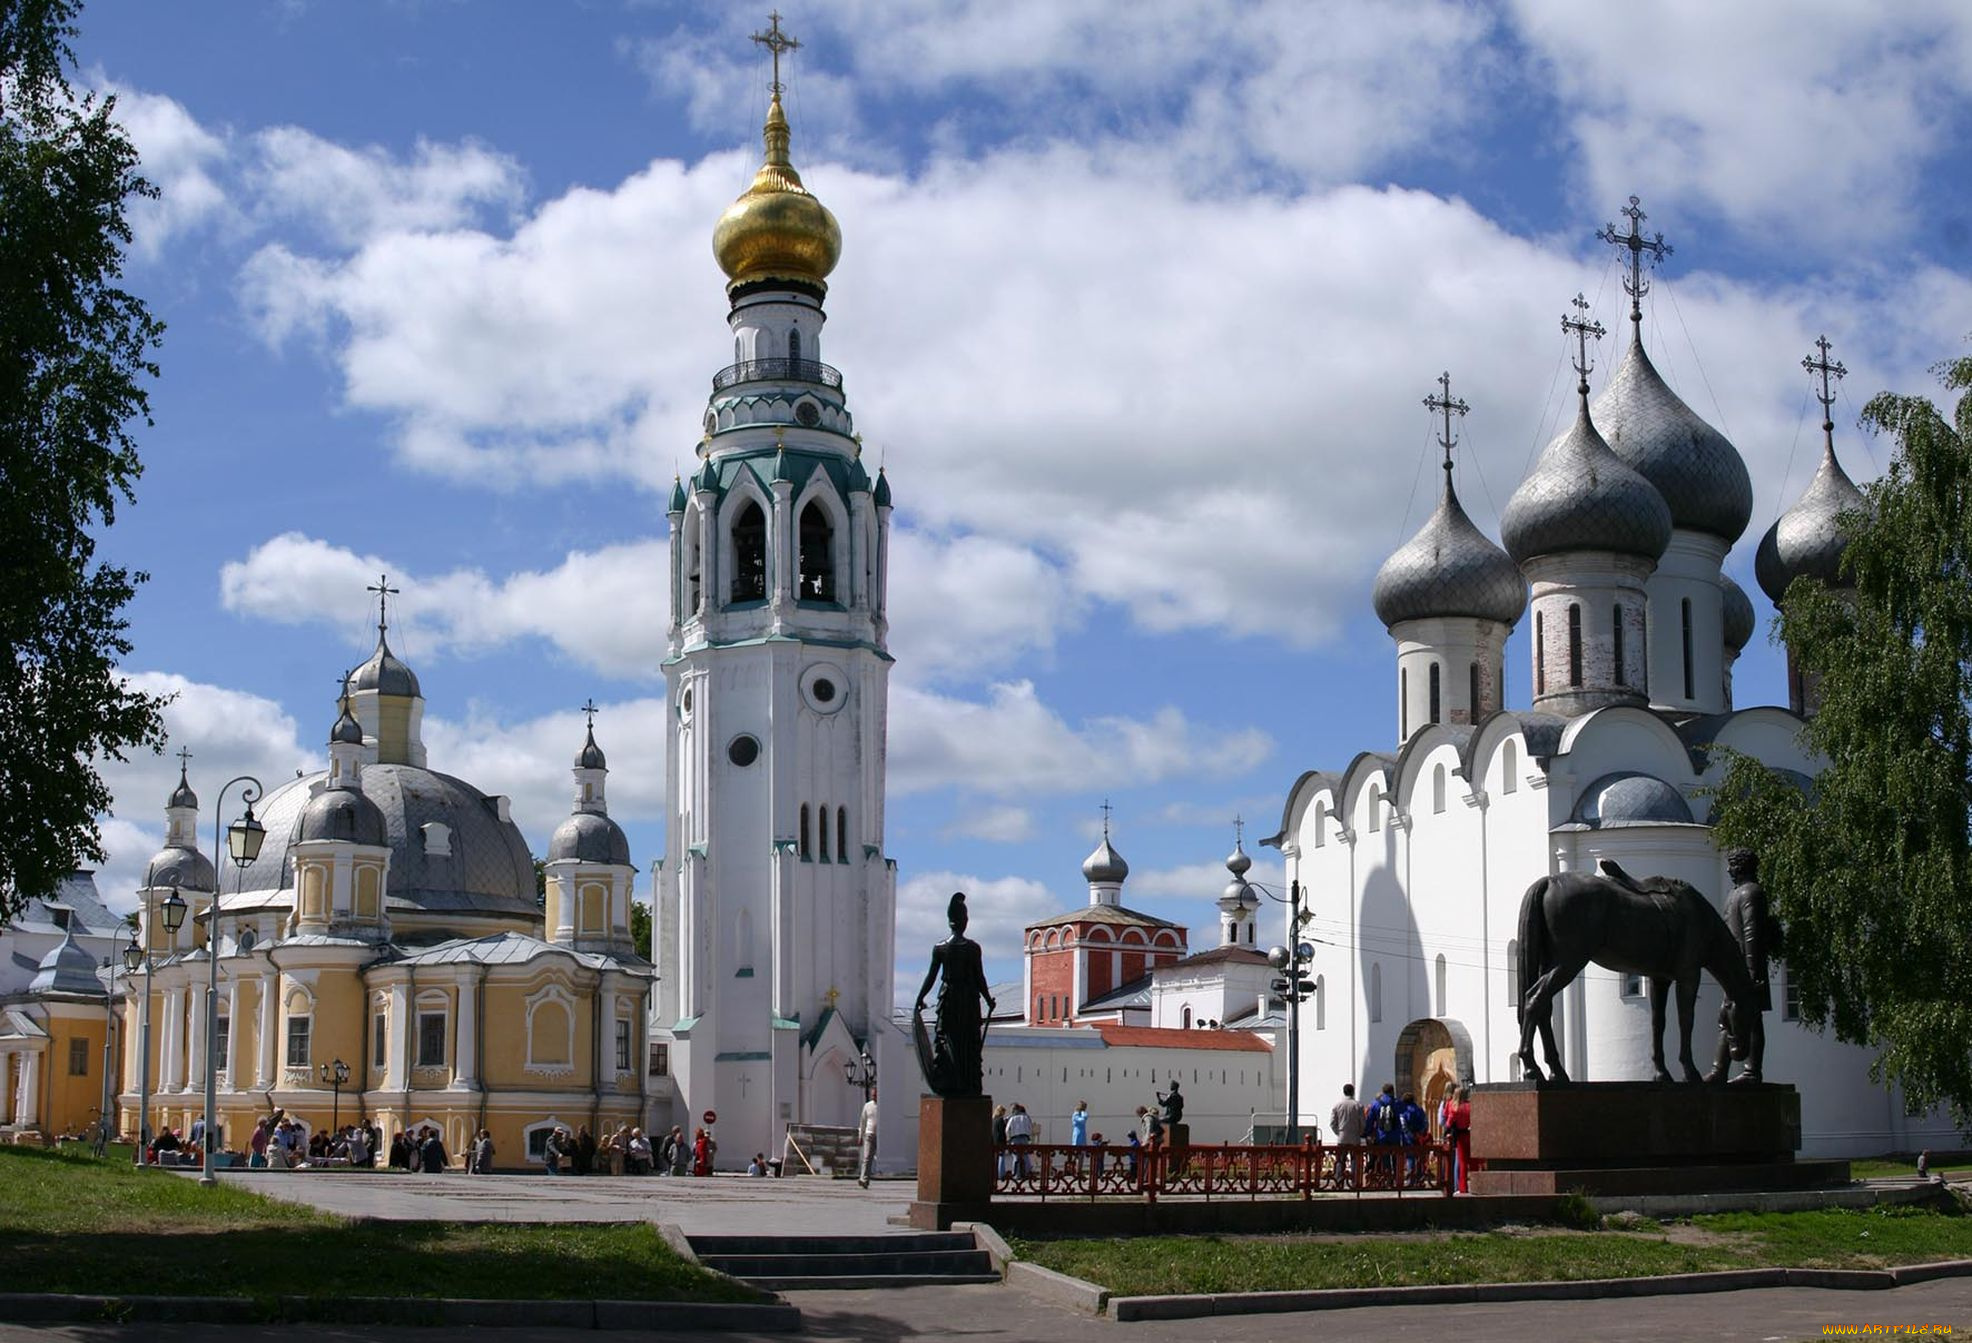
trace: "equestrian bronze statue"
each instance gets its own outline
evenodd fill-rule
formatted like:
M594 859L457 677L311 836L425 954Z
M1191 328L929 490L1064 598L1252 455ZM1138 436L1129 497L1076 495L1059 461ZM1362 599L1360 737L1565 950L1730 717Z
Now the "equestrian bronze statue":
M1547 1080L1533 1052L1534 1033L1539 1031L1553 1080L1567 1082L1552 1024L1553 999L1592 962L1619 973L1646 976L1650 985L1655 1080L1671 1082L1663 1047L1666 999L1673 985L1677 991L1680 1032L1680 1061L1685 1082L1703 1081L1692 1057L1693 1017L1701 969L1710 973L1725 992L1731 1057L1745 1058L1759 1001L1741 946L1711 902L1686 882L1668 877L1631 878L1612 862L1603 862L1607 875L1566 873L1540 879L1527 890L1520 911L1518 961L1521 995L1517 1008L1521 1029L1520 1054L1527 1078Z
M913 1007L913 1038L923 1074L933 1093L943 1097L977 1097L983 1093L983 1043L989 1019L979 1011L982 997L989 1012L996 1006L987 986L980 945L965 936L968 919L964 893L954 893L947 907L951 937L934 946L930 965ZM926 998L942 974L935 1011L935 1031L927 1032L923 1013Z

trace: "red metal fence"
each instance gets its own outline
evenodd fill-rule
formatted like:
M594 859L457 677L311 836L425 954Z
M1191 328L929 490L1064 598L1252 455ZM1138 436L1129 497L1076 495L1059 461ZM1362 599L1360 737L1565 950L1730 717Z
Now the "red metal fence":
M1219 1146L1155 1147L1011 1144L995 1147L995 1197L1088 1198L1119 1196L1155 1200L1162 1195L1201 1195L1207 1198L1311 1197L1317 1193L1428 1193L1450 1195L1455 1189L1454 1153L1450 1145L1329 1145L1311 1142L1301 1146Z

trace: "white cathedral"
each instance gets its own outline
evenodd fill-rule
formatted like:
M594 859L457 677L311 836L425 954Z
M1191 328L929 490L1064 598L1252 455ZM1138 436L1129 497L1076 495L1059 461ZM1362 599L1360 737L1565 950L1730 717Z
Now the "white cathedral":
M1616 861L1631 874L1682 877L1721 904L1730 886L1705 817L1729 748L1808 782L1819 767L1800 741L1815 695L1789 660L1789 706L1736 707L1731 666L1756 627L1750 600L1721 567L1752 516L1752 486L1739 452L1667 387L1642 346L1643 258L1668 250L1640 235L1634 198L1628 235L1602 235L1628 250L1631 337L1619 367L1591 402L1586 312L1566 324L1580 336L1578 407L1503 510L1500 549L1466 517L1452 484L1450 387L1427 403L1444 416L1445 480L1436 512L1376 575L1373 605L1397 646L1395 747L1370 746L1337 772L1309 770L1291 786L1275 846L1313 913L1291 936L1316 943L1314 998L1302 1013L1301 1112L1321 1113L1346 1081L1367 1095L1389 1080L1431 1102L1450 1081L1518 1081L1516 929L1523 893L1536 878ZM1909 1114L1900 1094L1869 1079L1872 1053L1802 1026L1784 963L1774 965L1764 1076L1800 1087L1805 1155L1842 1156L1957 1144L1945 1116ZM1584 1080L1649 1079L1652 1020L1645 983L1592 966L1557 1001L1556 1024L1570 1076ZM1814 481L1760 541L1755 574L1776 605L1799 574L1838 583L1839 514L1864 502L1835 457L1826 342L1805 364L1822 379L1824 450ZM1510 710L1503 702L1505 642L1531 607L1532 706ZM1717 986L1704 981L1692 1042L1702 1071L1716 1043ZM1672 1011L1666 1050L1677 1050Z

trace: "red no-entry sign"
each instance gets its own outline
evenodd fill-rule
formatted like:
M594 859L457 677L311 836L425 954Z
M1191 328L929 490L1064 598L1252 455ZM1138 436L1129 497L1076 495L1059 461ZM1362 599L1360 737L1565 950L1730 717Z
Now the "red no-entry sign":
M703 1113L703 1123L710 1125L715 1124L717 1118L716 1111L709 1109Z

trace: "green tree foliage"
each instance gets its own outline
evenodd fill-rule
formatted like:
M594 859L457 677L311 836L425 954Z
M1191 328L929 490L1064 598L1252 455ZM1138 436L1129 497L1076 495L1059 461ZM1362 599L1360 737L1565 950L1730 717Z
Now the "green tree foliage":
M631 929L636 953L646 960L652 959L652 914L649 906L633 899L631 903Z
M0 677L0 918L28 897L50 892L68 871L103 861L97 818L112 801L96 766L133 746L162 747L161 699L136 692L118 672L118 660L130 651L123 609L145 575L94 559L99 533L113 522L117 500L130 501L141 468L130 428L149 421L145 380L157 374L150 356L163 330L139 300L117 286L130 233L125 206L155 191L138 173L136 148L112 116L114 99L75 96L63 72L73 64L75 0L0 0L0 566L0 616L11 651Z
M1818 680L1821 707L1805 729L1807 743L1828 762L1807 795L1744 756L1731 762L1714 814L1721 844L1750 846L1762 855L1762 876L1785 929L1784 959L1804 1020L1882 1050L1879 1080L1899 1082L1913 1105L1948 1103L1961 1126L1972 1127L1972 720L1972 358L1960 357L1937 368L1946 389L1961 393L1950 419L1925 398L1881 393L1864 407L1864 424L1894 437L1898 448L1885 478L1868 488L1869 509L1847 517L1843 572L1854 591L1834 591L1814 579L1797 579L1786 594L1778 629L1805 675Z

